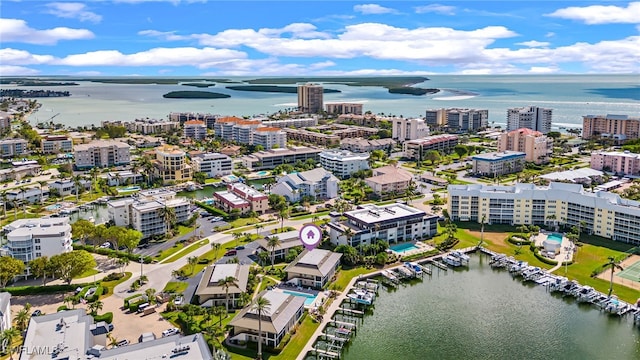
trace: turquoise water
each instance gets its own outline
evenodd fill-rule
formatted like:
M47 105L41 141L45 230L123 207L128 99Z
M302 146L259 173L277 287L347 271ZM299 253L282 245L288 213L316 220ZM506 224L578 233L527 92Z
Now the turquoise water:
M481 359L502 360L525 359L529 360L568 359L640 359L640 329L634 327L632 319L610 316L589 305L577 304L574 299L549 294L544 287L524 284L504 270L494 270L488 265L489 257L472 255L468 269L441 271L434 269L433 276L425 276L421 281L390 291L381 291L376 298L373 314L364 318L342 359L347 360L368 360Z
M125 192L138 191L142 189L138 186L128 186L130 187L126 187L118 189L119 192Z
M548 240L560 243L562 242L563 236L564 235L556 233L552 233L547 236L547 240Z
M59 204L54 204L52 205L46 206L45 209L49 211L51 211L56 210L61 208L61 205Z
M314 295L298 292L287 290L283 290L283 293L296 296L303 297L305 298L304 306L309 306L313 305L314 301L315 301L316 295Z
M265 176L269 175L270 172L268 171L258 171L256 174L256 175L261 176Z
M352 87L336 84L326 84L326 88L341 89L341 93L325 94L324 102L352 101L363 103L365 111L409 117L422 116L427 108L460 107L489 109L489 122L505 126L507 108L531 105L553 108L553 129L561 126L580 127L583 114L622 114L637 115L640 104L640 94L636 75L588 75L428 75L430 80L416 86L443 89L440 93L424 96L392 94L382 87ZM232 98L207 100L197 99L165 99L161 96L170 91L185 90L186 86L176 85L121 84L104 84L78 80L78 86L60 86L60 91L70 91L71 96L62 98L38 98L43 107L28 118L32 124L59 113L55 119L57 123L72 126L94 124L98 126L103 119L130 121L136 118L166 118L170 112L196 112L243 116L271 113L297 105L297 94L243 92L226 89L224 84L216 84L216 92L229 94ZM232 78L238 80L249 78Z
M405 243L403 244L402 244L391 246L390 247L391 250L398 253L403 253L409 251L419 249L414 244L410 243Z

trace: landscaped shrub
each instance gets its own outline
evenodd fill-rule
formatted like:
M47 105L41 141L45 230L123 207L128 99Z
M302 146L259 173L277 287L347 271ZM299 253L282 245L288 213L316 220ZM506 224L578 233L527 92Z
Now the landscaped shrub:
M107 282L112 281L116 281L121 279L126 275L123 273L115 272L111 272L113 273L110 273L102 279L102 281Z
M113 255L119 258L127 258L131 261L140 262L140 256L132 253L131 254L123 251L101 248L97 248L90 245L73 244L73 250L85 250L89 252L107 256ZM153 259L149 256L142 257L145 264L151 263Z
M46 294L50 294L64 292L73 292L77 288L86 286L86 284L74 284L68 285L63 285L34 286L9 287L0 290L0 292L9 292L14 296L35 295Z
M68 310L68 307L65 305L61 305L63 306L59 306L57 309L57 312L64 311Z
M101 321L105 321L107 323L112 323L113 321L113 314L112 312L108 312L103 314L94 316L94 320L96 323Z
M127 308L129 307L130 303L135 303L138 301L135 299L139 297L142 298L146 298L146 295L142 294L135 294L124 299L124 307ZM132 301L132 300L136 300L136 301Z
M532 244L532 241L525 240L517 236L512 235L507 238L507 241L515 245L528 245Z
M200 202L196 201L195 204L199 207L206 210L208 212L215 215L221 216L226 219L228 219L229 215L229 214L221 210L207 204Z

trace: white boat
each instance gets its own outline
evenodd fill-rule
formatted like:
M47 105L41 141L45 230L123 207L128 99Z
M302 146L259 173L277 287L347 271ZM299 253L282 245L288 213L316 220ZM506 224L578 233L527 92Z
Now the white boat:
M457 258L462 262L468 262L470 261L470 257L461 251L455 250L449 254Z
M544 271L541 268L537 267L530 267L526 269L528 270L523 271L522 274L524 280L526 281L535 280L544 275Z
M618 315L622 315L629 309L629 305L626 303L620 300L615 296L615 295L611 297L609 301L604 308L605 312L612 314Z
M519 260L514 264L509 267L509 272L514 273L518 273L518 274L525 268L529 266L528 263L529 262Z
M374 299L374 295L372 293L365 291L357 289L354 289L346 296L350 299L356 302L361 304L370 305L372 304Z
M577 295L577 301L580 302L591 302L600 295L592 288L588 286L584 286Z
M392 271L388 270L384 269L386 270L382 270L381 274L386 278L392 282L396 283L399 282L399 279L394 275Z
M417 276L421 276L423 272L421 266L420 267L417 263L411 262L406 262L405 261L404 266L411 271Z
M396 272L400 274L400 276L408 278L410 278L414 277L414 273L405 267L404 266L400 266L400 267L395 268Z
M561 290L569 281L567 278L563 277L556 277L552 282L548 283L550 293L551 292L561 291Z
M445 263L446 264L453 267L458 267L462 265L460 259L450 255L447 255L442 258L442 259Z

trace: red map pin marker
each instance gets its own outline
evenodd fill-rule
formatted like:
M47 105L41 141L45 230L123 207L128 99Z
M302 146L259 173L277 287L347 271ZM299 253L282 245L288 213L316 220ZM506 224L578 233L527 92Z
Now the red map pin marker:
M322 231L319 227L314 224L306 224L300 229L299 234L299 238L302 243L306 249L310 251L314 249L321 242L322 238Z

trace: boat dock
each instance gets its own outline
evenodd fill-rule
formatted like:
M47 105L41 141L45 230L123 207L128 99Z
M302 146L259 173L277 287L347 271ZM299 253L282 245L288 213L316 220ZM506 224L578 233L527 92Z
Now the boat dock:
M447 271L448 269L448 267L444 264L434 259L432 260L430 260L429 263L433 265L442 270Z

